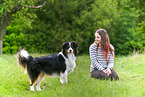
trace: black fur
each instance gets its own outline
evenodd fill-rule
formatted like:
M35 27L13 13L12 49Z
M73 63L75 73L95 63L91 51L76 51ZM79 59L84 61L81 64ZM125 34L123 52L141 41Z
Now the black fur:
M52 75L50 74L55 73L60 74L60 72L64 72L66 70L66 66L64 58L63 59L62 55L58 54L52 54L54 55L50 55L37 58L34 58L32 61L28 62L28 67L26 68L30 69L32 69L27 71L30 72L28 71L34 70L40 72L44 72L49 75Z
M61 54L52 54L54 55L50 55L41 57L32 58L34 57L30 56L29 55L28 59L21 57L20 58L21 62L20 60L21 64L22 64L26 65L27 63L27 70L29 77L31 80L32 84L33 84L35 80L41 72L46 74L48 75L52 75L50 74L55 73L59 75L60 75L60 72L64 73L66 69L66 67L65 60ZM24 67L26 67L25 65Z
M78 50L78 44L77 43L73 41L72 44L72 48L73 48L75 52L75 56L77 56L78 52L77 48Z

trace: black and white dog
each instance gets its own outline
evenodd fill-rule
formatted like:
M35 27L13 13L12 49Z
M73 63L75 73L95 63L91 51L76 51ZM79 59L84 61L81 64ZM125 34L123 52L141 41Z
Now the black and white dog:
M63 43L62 47L62 51L59 53L51 55L40 57L33 58L33 57L29 55L27 51L24 49L20 49L20 50L17 55L17 57L18 65L24 67L24 68L27 72L30 80L30 90L33 91L34 91L34 86L36 83L37 90L40 91L41 91L40 84L43 79L45 74L51 76L60 76L60 82L63 84L68 82L67 76L72 72L73 72L75 67L76 67L76 63L75 62L76 56L78 53L78 45L77 43L73 41L74 42L67 42Z

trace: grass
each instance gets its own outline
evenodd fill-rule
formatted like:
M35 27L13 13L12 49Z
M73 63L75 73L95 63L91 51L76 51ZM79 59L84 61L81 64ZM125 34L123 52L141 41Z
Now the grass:
M145 65L144 58L145 60L145 55L141 54L142 55L139 54L135 56L116 56L114 69L116 70L119 75L120 79L119 81L101 80L94 79L90 77L90 60L89 55L82 55L77 57L76 61L77 65L73 73L71 73L68 77L68 84L61 84L58 77L54 78L53 77L45 76L45 78L42 82L40 87L44 90L40 92L37 91L33 92L32 93L29 89L29 80L27 74L24 74L24 70L19 68L16 63L16 59L14 55L4 55L0 56L0 97L49 97L100 97L124 97L122 96L129 97L141 97L145 95L144 88L145 90L145 77L144 79L145 71ZM42 54L33 54L33 56L42 56Z

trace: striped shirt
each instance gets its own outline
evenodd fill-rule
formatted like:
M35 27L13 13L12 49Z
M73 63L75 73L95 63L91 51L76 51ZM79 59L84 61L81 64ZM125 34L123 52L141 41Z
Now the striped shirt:
M108 63L106 60L104 56L103 51L101 53L101 49L99 46L97 50L97 44L93 43L89 48L90 57L91 59L91 63L90 72L92 72L94 70L99 69L97 70L101 71L106 68L113 68L114 64L114 53L113 51L113 57L110 51L109 52L109 57L108 55L109 58ZM110 45L113 50L114 51L114 47L110 44Z

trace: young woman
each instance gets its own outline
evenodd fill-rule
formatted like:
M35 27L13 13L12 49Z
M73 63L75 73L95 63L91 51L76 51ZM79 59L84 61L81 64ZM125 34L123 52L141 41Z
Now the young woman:
M119 80L119 77L115 70L113 70L114 62L114 48L110 43L110 41L106 30L102 29L100 29L95 32L95 40L93 44L91 44L90 48L89 46L89 50L91 61L91 68L90 66L91 77L98 79L109 79L114 80L112 79Z

